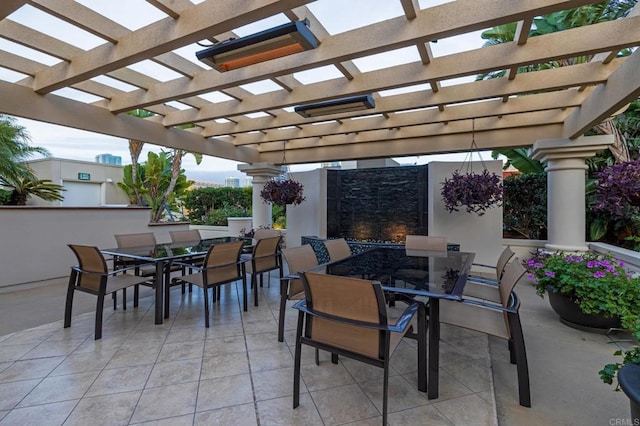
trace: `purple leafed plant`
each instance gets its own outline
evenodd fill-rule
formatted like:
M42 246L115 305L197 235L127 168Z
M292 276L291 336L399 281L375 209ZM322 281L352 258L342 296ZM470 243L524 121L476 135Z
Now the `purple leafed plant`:
M613 165L602 170L597 176L598 180L596 184L595 193L595 201L593 207L594 210L599 212L608 213L612 219L624 219L640 213L640 159L632 161Z
M270 179L265 185L260 194L261 197L265 202L283 206L288 204L299 205L306 199L303 195L303 185L295 180L289 179L280 180Z
M467 212L483 215L488 208L501 205L503 198L503 185L499 176L484 169L482 173L478 174L473 172L461 174L458 170L454 171L450 179L446 179L442 184L441 194L446 208L450 213L454 211L459 211L458 207L465 206Z

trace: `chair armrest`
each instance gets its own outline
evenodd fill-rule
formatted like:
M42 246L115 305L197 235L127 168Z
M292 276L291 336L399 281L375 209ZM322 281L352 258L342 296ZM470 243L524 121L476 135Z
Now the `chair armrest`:
M379 323L375 323L362 321L340 317L310 309L307 307L306 300L301 300L294 304L293 308L297 309L309 315L345 324L384 331L397 332L403 332L418 309L418 302L409 305L398 319L395 324L390 324L384 325Z
M124 268L116 269L109 271L105 273L92 271L87 271L82 269L78 266L73 266L72 269L83 274L87 274L103 276L113 276L130 270L134 271L142 266L146 266L147 265L152 266L156 266L152 263L142 263L137 265Z
M495 279L490 278L477 275L468 275L468 281L469 281L480 284L494 285L498 285L499 281Z
M496 267L491 265L484 264L478 263L474 263L470 264L473 266L477 266L486 268L494 270L496 270Z
M298 274L289 274L279 279L282 281L287 281L291 280L300 279L300 275Z
M467 299L463 298L459 303L464 303L464 304L477 306L488 309L500 312L510 313L517 314L519 310L517 309L519 304L516 299L515 307L505 307L499 304L483 301L472 299Z

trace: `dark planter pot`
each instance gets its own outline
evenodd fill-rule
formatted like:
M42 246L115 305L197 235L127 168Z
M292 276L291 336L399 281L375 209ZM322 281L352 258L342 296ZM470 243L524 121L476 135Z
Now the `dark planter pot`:
M554 293L552 289L547 288L547 292L552 309L559 315L562 323L568 326L585 331L600 333L607 333L610 328L620 328L620 317L605 317L604 315L590 314L583 313L573 299L566 295L561 293Z
M630 401L631 422L629 424L635 425L640 424L640 366L633 364L627 364L620 369L617 376L620 386Z

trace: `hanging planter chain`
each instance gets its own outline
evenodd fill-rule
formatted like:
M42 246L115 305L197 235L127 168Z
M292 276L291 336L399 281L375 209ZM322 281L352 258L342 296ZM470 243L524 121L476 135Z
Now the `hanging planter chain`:
M446 179L442 184L441 195L445 204L445 208L450 212L459 211L458 207L465 206L467 213L475 213L479 215L483 215L487 209L496 206L500 206L502 202L502 192L503 188L500 177L494 173L489 172L479 152L478 155L484 171L480 174L473 172L473 156L474 150L480 151L475 141L475 118L472 121L472 140L470 150L462 163L460 168L454 171L450 179ZM465 170L464 175L459 171L463 169Z

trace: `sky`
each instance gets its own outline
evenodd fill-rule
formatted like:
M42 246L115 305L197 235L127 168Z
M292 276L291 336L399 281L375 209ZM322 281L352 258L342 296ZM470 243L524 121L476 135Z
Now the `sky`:
M53 157L94 162L97 155L107 153L122 157L123 164L130 164L128 140L26 119L18 118L18 124L25 127L31 138L32 144L47 148ZM319 0L307 5L332 35L403 14L399 0L375 1L376 8L370 7L373 0ZM130 29L134 30L164 16L143 0L75 0L92 8ZM9 17L36 29L46 26L47 33L87 50L103 42L95 37L76 37L62 21L49 21L37 10L27 5ZM477 32L460 37L442 40L431 45L435 57L452 53L482 47L483 41ZM188 178L190 171L202 172L208 170L236 172L228 175L242 175L237 169L238 162L207 156L197 166L192 156L186 156L182 162ZM380 64L384 63L388 66L419 60L416 50L409 48L396 51L394 57L386 56L384 61L375 56L354 60L358 68L365 72L380 68ZM396 158L401 164L423 164L431 160L446 161L464 161L465 154ZM282 15L250 26L237 29L236 33L241 37L287 21ZM25 76L0 68L0 80L17 81ZM156 77L158 70L153 68L152 63L141 63L132 68ZM176 52L196 62L194 51L202 48L196 45ZM22 47L0 39L0 50L19 52ZM305 83L313 82L315 77L313 71L293 75ZM65 93L61 91L60 95L91 102L91 96L78 93ZM140 159L145 159L149 151L159 152L162 147L146 143ZM421 7L445 3L451 0L420 0ZM292 171L309 170L318 166L314 164L291 166ZM126 5L129 9L133 4L141 13L118 14ZM160 75L156 78L167 80L178 76ZM44 63L52 60L44 57L40 60ZM449 82L455 84L469 79ZM321 70L317 73L324 73L332 71ZM396 90L388 95L402 92ZM194 4L203 0L192 0ZM358 12L350 14L349 9ZM344 13L334 13L339 9Z

